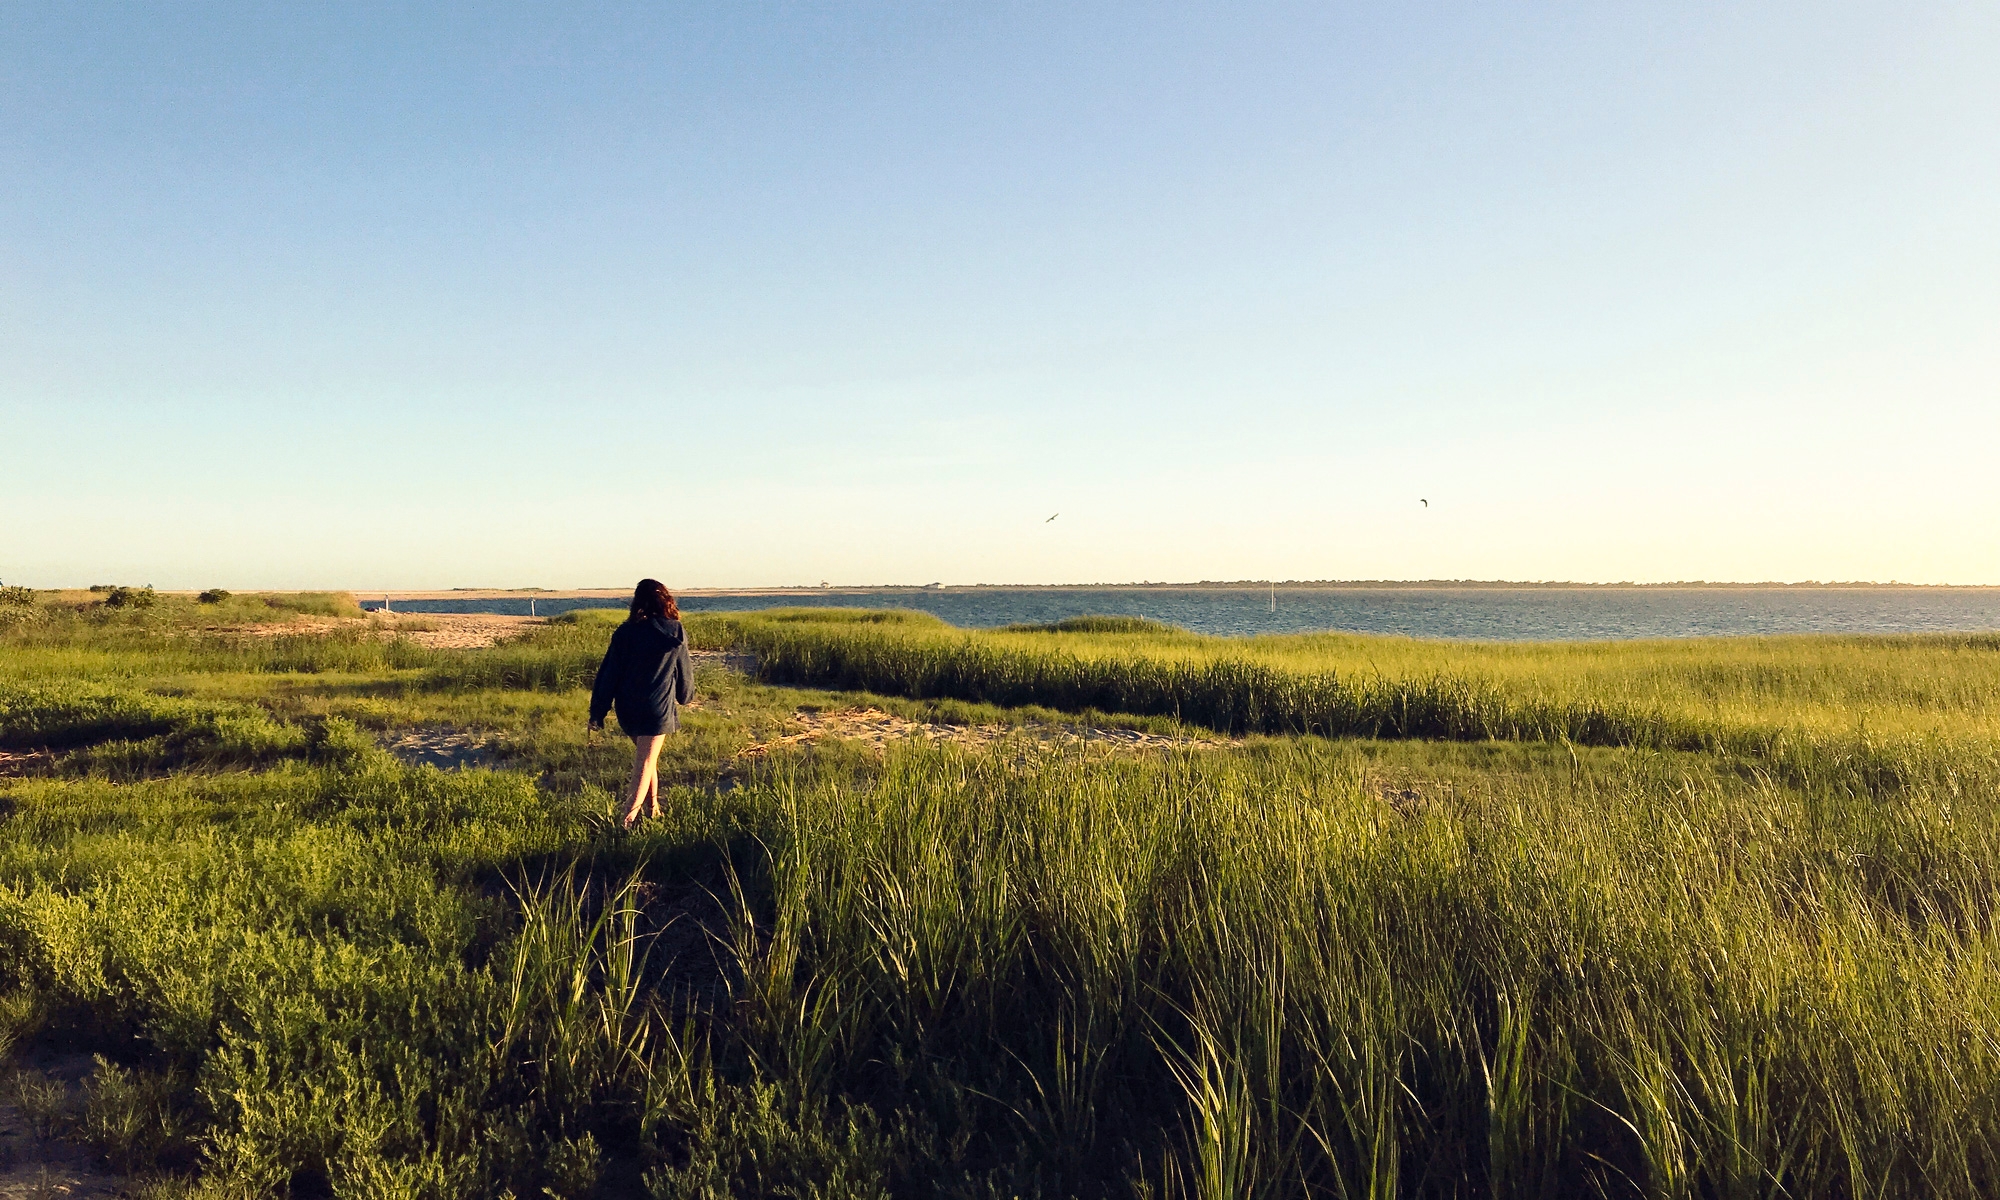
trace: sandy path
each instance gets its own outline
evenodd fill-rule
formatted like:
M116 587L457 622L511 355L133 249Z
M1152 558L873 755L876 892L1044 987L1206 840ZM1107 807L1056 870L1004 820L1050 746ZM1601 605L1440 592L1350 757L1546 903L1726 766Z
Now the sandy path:
M428 647L454 649L485 648L548 623L545 618L491 614L385 614L370 617L366 623L395 632Z
M253 637L312 636L347 630L373 631L385 637L402 636L430 648L473 649L488 647L548 623L546 618L493 614L422 614L376 613L364 618L309 618L293 621L210 627L202 632Z
M348 630L374 632L385 637L402 636L427 647L451 649L483 649L548 624L549 618L496 614L375 613L361 618L305 618L293 621L204 627L202 633L252 637L313 636ZM747 674L755 674L756 658L747 654L720 651L690 650L698 665L705 662L718 663Z
M19 777L39 773L49 768L54 762L54 753L43 749L20 751L0 750L0 778Z
M81 1083L91 1075L95 1063L87 1055L35 1055L32 1063L13 1068L0 1083L0 1200L38 1200L59 1197L75 1200L127 1196L126 1180L110 1170L103 1157L63 1135L73 1133L82 1115Z
M878 753L885 753L892 743L913 739L983 748L1008 740L1033 742L1049 746L1078 745L1111 750L1150 751L1174 748L1212 749L1243 744L1241 740L1210 736L1171 736L1138 730L1063 724L1005 724L959 725L917 722L871 707L827 712L801 710L791 720L798 730L747 748L738 755L739 759L758 758L784 746L803 745L829 738L865 744Z

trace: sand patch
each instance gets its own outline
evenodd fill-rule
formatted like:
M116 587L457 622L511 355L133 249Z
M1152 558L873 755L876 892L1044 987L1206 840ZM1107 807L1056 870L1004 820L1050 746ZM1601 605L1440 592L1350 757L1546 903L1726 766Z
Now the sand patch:
M473 649L489 647L547 624L547 618L493 614L413 614L407 617L391 614L385 616L371 616L370 620L401 636L405 636L428 648L451 649Z
M786 746L805 745L828 738L864 744L879 754L885 753L891 744L911 739L973 747L988 747L1002 742L1039 744L1050 747L1074 745L1117 751L1153 751L1177 748L1213 749L1242 744L1241 740L1210 736L1175 736L1130 729L1047 723L962 725L916 722L872 707L831 711L800 710L792 719L793 731L739 752L738 759L759 758Z
M405 637L421 645L441 649L483 649L547 624L547 618L494 614L407 614L374 612L363 618L309 618L297 621L209 627L202 632L229 636L262 637L322 636L347 631L359 631L386 638Z
M110 1171L102 1156L69 1140L82 1114L81 1082L91 1076L95 1064L89 1056L70 1054L40 1058L33 1066L17 1069L0 1078L0 1200L25 1200L58 1197L73 1200L127 1195L125 1178Z
M493 744L481 735L448 726L423 726L380 734L377 739L382 748L411 766L431 765L441 770L491 767L497 765L499 756Z
M0 750L0 778L14 778L43 773L51 769L55 762L55 753L44 749L21 751L10 751Z
M482 649L507 641L549 623L549 618L499 614L384 613L378 609L361 618L308 617L300 620L203 627L204 634L258 638L323 636L348 631L359 631L386 638L404 637L426 647L442 649ZM753 677L759 663L755 655L732 651L690 649L696 665L718 665Z

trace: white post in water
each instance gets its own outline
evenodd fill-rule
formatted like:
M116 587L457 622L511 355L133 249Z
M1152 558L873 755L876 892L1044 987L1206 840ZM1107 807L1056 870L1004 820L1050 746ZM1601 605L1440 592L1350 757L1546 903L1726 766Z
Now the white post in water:
M1270 612L1275 614L1275 581L1270 581Z
M532 619L535 615L535 599L531 597L530 602L530 615Z

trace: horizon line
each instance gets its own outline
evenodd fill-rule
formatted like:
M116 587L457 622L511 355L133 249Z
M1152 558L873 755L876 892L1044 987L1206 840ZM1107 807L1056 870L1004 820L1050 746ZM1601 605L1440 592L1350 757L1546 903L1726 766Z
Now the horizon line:
M1997 583L1922 583L1893 580L1770 580L1748 581L1713 580L1611 581L1472 579L1255 579L1226 580L1093 582L1083 583L975 583L759 584L687 586L673 589L677 595L707 594L901 592L988 590L1067 590L1283 588L1360 589L1523 589L1670 590L1675 589L1818 590L1963 590L2000 588ZM558 588L534 586L362 587L250 587L232 590L269 594L324 592L346 593L358 597L385 596L415 599L424 596L471 598L475 594L564 596L626 594L631 585L585 586ZM33 588L38 591L92 591L114 585ZM200 588L160 588L162 594L199 593Z

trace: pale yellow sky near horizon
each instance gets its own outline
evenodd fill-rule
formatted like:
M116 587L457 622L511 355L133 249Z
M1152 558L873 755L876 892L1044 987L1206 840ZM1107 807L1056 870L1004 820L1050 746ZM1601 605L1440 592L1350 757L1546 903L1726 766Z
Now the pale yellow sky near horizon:
M410 8L136 10L113 23L84 6L33 9L0 43L0 432L0 581L42 586L121 582L188 588L566 586L656 575L675 586L1316 578L2000 582L2000 12L1992 3L1845 3L1680 8L1449 5L1428 10L1280 3L1174 10L1116 4L994 9L608 9L589 15Z

